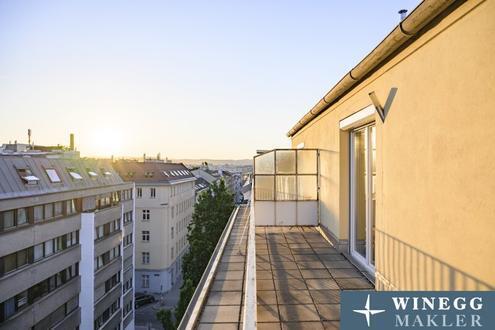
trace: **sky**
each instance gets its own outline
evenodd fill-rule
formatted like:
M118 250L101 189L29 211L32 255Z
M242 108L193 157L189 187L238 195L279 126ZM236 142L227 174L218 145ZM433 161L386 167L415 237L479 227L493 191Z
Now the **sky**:
M83 156L137 156L161 153L162 157L179 158L241 159L253 157L256 150L291 146L286 133L338 80L374 48L399 22L398 9L405 8L411 10L419 4L419 0L357 1L317 0L313 1L271 0L151 1L97 0L71 1L36 1L0 0L0 143L11 141L27 142L27 128L32 129L34 143L47 145L68 144L69 134L75 133L76 146Z

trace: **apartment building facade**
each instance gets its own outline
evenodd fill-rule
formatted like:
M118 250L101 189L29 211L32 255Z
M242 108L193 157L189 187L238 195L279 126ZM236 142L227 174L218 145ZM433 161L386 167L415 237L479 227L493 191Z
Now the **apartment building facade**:
M195 199L195 178L183 164L166 163L158 160L147 160L143 162L131 161L117 161L114 166L124 180L134 182L136 187L136 291L140 292L160 294L169 291L181 275L182 258L188 247L187 236L187 226L191 222Z
M493 150L495 115L495 65L492 58L495 51L495 2L474 0L470 1L424 1L385 38L376 48L333 87L289 132L293 148L313 148L319 151L319 222L336 245L376 279L376 287L380 290L485 290L495 288L495 275L491 260L495 259L493 240L495 205L492 200L495 195L494 154Z
M29 152L12 155L0 154L0 329L134 329L133 277L133 184L124 182L112 168L111 162L75 158L69 159L58 153L33 153Z

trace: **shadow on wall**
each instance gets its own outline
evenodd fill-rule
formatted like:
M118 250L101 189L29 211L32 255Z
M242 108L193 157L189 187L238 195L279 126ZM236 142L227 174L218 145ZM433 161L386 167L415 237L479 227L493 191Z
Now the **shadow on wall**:
M340 188L338 179L340 164L340 154L338 151L325 149L319 149L320 156L319 173L320 194L319 196L320 218L321 224L336 237L339 237L339 229L340 225L338 216L339 212L339 201L338 192Z
M453 291L468 290L495 290L493 286L449 265L442 261L384 232L376 229L376 259L378 267L376 273L376 286L378 290L449 290Z

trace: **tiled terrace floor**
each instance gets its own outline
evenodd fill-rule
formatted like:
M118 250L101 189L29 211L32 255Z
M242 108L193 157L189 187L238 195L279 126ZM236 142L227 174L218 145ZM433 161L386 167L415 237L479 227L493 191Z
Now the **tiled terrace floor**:
M215 278L210 288L207 300L199 319L198 329L220 329L224 330L241 329L241 307L243 296L245 269L247 241L247 237L248 231L246 226L249 215L249 207L245 206L241 206L236 217L229 237L215 275Z
M345 290L352 290L373 289L373 285L342 255L327 242L315 228L309 227L256 227L256 267L257 289L257 323L258 329L338 329L340 317L340 291Z

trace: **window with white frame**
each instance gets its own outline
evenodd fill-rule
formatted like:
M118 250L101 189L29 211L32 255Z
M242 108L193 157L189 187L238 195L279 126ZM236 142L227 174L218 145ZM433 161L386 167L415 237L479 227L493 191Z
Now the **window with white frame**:
M140 188L138 187L136 191L137 195L137 198L142 198L142 188Z
M149 264L150 262L150 253L148 252L142 252L142 263L145 264Z
M142 231L142 241L145 242L149 242L150 240L150 231Z
M150 219L150 210L142 210L142 220L145 221L149 221Z
M156 188L150 188L150 198L156 198Z
M149 275L142 275L142 287L145 288L149 288Z

